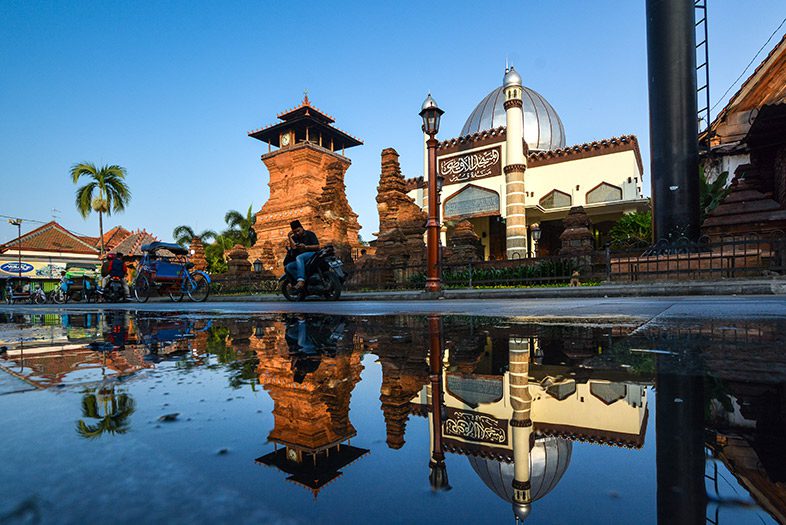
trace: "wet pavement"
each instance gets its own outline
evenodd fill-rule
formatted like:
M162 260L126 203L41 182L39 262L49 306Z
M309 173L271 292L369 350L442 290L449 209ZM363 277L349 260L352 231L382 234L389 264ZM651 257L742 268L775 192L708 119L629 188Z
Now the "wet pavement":
M330 315L309 312L326 303L280 304L263 313L259 304L151 305L104 309L88 305L0 308L0 468L0 523L166 522L171 523L344 523L365 520L381 523L512 523L517 517L531 523L780 523L786 519L786 309L781 301L764 298L663 298L553 301L417 301L408 315L398 314L401 303L332 303Z

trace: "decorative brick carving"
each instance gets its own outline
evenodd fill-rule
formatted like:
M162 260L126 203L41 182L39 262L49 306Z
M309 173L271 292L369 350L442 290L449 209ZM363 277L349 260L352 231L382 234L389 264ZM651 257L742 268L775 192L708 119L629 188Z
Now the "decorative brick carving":
M201 240L195 237L191 241L189 247L193 254L190 255L190 260L194 265L194 270L207 271L207 261L205 255L205 249Z
M573 206L564 221L565 228L560 236L561 246L559 255L572 257L590 255L593 249L593 236L591 230L591 224L590 220L582 206Z
M423 263L425 256L425 244L422 238L425 232L426 214L406 193L406 183L401 171L397 151L391 147L382 151L382 167L377 198L379 218L379 232L376 244L376 259L388 266L413 266Z
M476 262L484 260L484 249L481 240L475 232L471 222L467 220L461 220L454 228L452 234L448 239L448 250L445 250L445 262L448 264L465 264L471 262Z
M278 274L283 272L282 262L286 252L285 244L292 220L299 219L306 229L315 232L322 246L333 244L342 258L348 265L350 252L361 247L358 240L359 222L346 197L344 177L350 163L349 159L312 143L304 143L264 155L263 160L270 174L270 197L257 214L254 228L257 235L257 243L248 250L252 260L260 259L265 269Z

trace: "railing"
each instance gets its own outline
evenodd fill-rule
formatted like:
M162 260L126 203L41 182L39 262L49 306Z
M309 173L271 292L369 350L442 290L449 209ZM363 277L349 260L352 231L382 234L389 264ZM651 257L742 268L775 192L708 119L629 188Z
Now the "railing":
M445 289L547 286L568 286L572 279L583 285L605 282L630 282L668 280L707 280L786 275L786 233L779 231L764 234L731 236L712 242L705 237L694 243L681 240L670 243L662 242L650 247L629 248L625 250L607 249L576 257L557 256L465 263L442 263L442 284ZM373 259L366 264L347 265L348 278L344 285L346 291L423 290L426 282L426 264L408 265L384 265ZM278 281L274 278L262 278L251 274L242 278L226 279L216 276L213 291L221 293L277 293Z
M672 243L662 242L643 252L608 252L609 281L679 280L739 278L783 275L786 270L786 236L781 230L764 234L731 236L714 242L705 237L694 243L682 240Z

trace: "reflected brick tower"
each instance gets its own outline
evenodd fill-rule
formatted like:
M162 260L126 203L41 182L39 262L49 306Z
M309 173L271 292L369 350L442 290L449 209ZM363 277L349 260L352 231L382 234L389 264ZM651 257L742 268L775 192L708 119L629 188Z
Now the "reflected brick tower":
M306 95L298 107L277 115L281 122L250 132L249 137L268 143L268 152L261 157L270 174L270 197L257 214L254 228L257 235L256 244L248 250L250 261L260 260L265 270L280 272L285 250L284 246L291 220L299 219L307 230L314 231L322 245L333 244L346 261L352 250L360 248L358 237L359 223L346 197L344 176L351 162L344 154L346 148L362 145L362 141L334 127L332 117L313 107Z

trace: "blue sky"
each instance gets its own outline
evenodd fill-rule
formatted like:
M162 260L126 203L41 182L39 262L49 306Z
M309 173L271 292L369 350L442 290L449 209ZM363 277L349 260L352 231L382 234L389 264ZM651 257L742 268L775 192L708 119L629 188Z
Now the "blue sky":
M562 117L569 145L632 132L639 137L645 164L645 192L649 193L649 174L645 16L643 1L397 2L42 2L5 0L0 7L0 214L47 221L56 208L60 223L76 232L98 235L97 216L83 220L74 209L74 187L67 172L74 162L115 163L126 167L134 198L127 212L106 219L105 227L145 228L167 241L175 225L188 224L198 229L221 229L226 210L259 209L268 196L267 173L259 158L267 146L246 136L248 131L276 121L276 114L299 103L306 87L313 104L336 118L336 126L365 140L365 145L346 151L353 163L347 174L348 197L363 226L361 236L370 239L378 224L375 200L382 148L397 148L405 176L418 176L423 166L418 108L429 89L445 112L439 138L455 137L477 102L501 82L506 56L522 75L525 84L542 94ZM786 4L781 0L709 0L712 103L730 86L786 14ZM1 221L0 242L14 237L17 229ZM756 64L780 37L776 36ZM26 222L23 232L38 225Z

